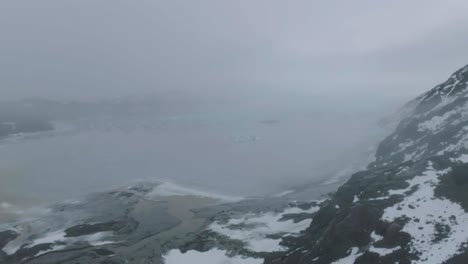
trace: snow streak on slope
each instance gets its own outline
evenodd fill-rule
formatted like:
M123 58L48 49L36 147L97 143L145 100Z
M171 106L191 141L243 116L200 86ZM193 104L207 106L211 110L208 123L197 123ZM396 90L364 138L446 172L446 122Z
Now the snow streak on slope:
M359 249L357 248L352 248L350 254L346 257L338 260L332 263L333 264L353 264L357 258L357 257L361 256L358 253Z
M409 187L402 189L389 191L389 195L400 195L405 196L402 201L392 206L385 209L381 220L391 223L403 219L407 219L407 223L403 227L402 231L411 235L410 249L410 253L417 255L419 259L410 263L415 264L421 264L425 263L438 264L443 263L461 251L463 247L468 241L468 216L460 205L444 198L435 196L434 190L440 182L439 177L443 176L450 172L450 169L439 171L435 170L429 161L429 165L424 173L407 181ZM399 247L391 248L379 248L371 244L368 250L381 256L389 255L399 249ZM355 247L350 253L348 257L338 260L333 264L343 264L347 263L351 264L365 252L358 254ZM376 235L374 231L371 236L374 242L381 241L383 237ZM382 199L388 199L390 196L387 196Z
M285 250L283 246L280 245L282 238L268 238L272 235L279 235L283 236L290 235L296 235L307 228L310 224L312 220L309 218L295 223L292 219L283 221L282 218L287 215L304 213L309 214L315 213L319 208L318 206L314 206L307 210L303 210L296 207L289 208L280 213L274 213L270 212L262 214L250 214L241 218L231 219L226 223L222 223L216 222L210 225L209 229L215 232L228 237L231 239L243 241L247 244L247 249L256 252L269 252Z
M84 243L95 246L110 244L117 242L102 239L112 236L113 232L100 232L93 234L89 235L85 235L77 237L67 237L64 230L52 231L41 236L26 243L20 237L15 240L9 242L2 250L4 252L8 255L13 255L19 250L23 248L32 248L39 245L50 244L53 246L48 250L44 250L39 252L34 256L44 255L43 254L53 251L64 249L69 245L75 243Z

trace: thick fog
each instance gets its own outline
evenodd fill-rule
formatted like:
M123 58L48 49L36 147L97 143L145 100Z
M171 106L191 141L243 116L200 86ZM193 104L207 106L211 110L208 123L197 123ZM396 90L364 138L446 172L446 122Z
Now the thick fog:
M39 1L1 1L0 6L0 101L21 103L0 103L0 137L14 135L0 141L1 200L15 201L24 198L54 200L124 184L133 180L148 178L238 196L267 195L311 183L338 183L369 162L377 142L387 133L376 125L378 120L394 112L406 101L431 88L468 61L463 51L468 44L466 2L462 1L254 1L250 0L232 1L208 0L198 1L43 0ZM48 132L29 135L40 130Z
M2 99L32 97L93 99L179 90L202 96L221 97L242 96L257 96L278 90L283 93L336 95L369 94L373 96L413 96L429 88L467 61L459 51L468 45L464 1L389 1L385 2L365 1L222 1L213 0L193 1L153 1L87 0L75 1L43 0L39 1L1 1L0 6L0 71Z

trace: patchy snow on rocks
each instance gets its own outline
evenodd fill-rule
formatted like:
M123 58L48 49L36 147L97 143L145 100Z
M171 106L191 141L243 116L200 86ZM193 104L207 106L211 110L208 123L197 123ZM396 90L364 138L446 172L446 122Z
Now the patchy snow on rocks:
M379 254L381 256L385 256L391 254L397 250L401 248L400 247L390 248L391 249L385 248L377 248L373 246L369 248L368 251L371 252Z
M439 181L439 176L446 174L449 170L441 171L435 171L431 163L426 171L421 175L407 181L409 184L408 188L398 191L393 191L393 194L401 194L411 190L417 188L413 193L407 196L400 202L386 209L382 218L388 222L392 222L400 218L410 218L409 222L405 224L402 231L412 235L412 240L410 244L411 252L419 255L420 260L413 262L414 264L430 262L434 264L442 263L451 257L455 255L468 240L468 216L460 205L444 198L436 197L434 191ZM449 225L449 230L445 238L440 241L436 241L437 229L438 224Z
M463 154L457 158L450 159L454 162L468 163L468 154Z
M113 232L100 232L93 234L89 235L85 235L77 237L66 237L66 234L64 230L59 230L47 233L35 239L31 240L25 240L21 237L9 242L2 250L4 252L8 255L12 255L22 248L32 248L38 245L45 244L51 244L53 245L51 249L46 251L41 251L35 255L38 256L52 251L64 249L69 245L77 243L86 243L93 246L97 246L115 243L117 242L102 239L111 236Z
M48 233L38 238L31 241L26 241L21 237L9 242L2 250L4 252L8 255L12 255L22 248L31 248L37 245L44 244L51 244L61 242L65 240L65 232L62 230L58 231L56 231Z
M458 111L457 110L453 110L448 112L441 116L435 116L431 119L426 121L419 124L419 128L418 131L424 131L428 130L434 132L435 132L439 131L450 117L458 113Z
M468 127L466 126L461 129L461 131L453 138L457 140L453 143L447 146L441 150L437 152L437 155L443 155L448 152L454 152L463 149L468 149Z
M352 248L349 255L346 257L338 260L332 263L333 264L353 264L355 261L360 255L359 253L358 255L359 250L356 246L355 248Z
M47 253L56 251L61 250L66 248L66 246L62 245L55 245L50 248L51 249L39 251L34 257L37 257L43 255Z
M239 256L229 257L226 251L221 250L217 249L213 249L206 252L202 252L191 250L183 253L179 250L171 250L164 256L165 264L177 264L192 263L215 264L263 264L263 259L248 258L244 258Z
M308 228L313 219L309 218L295 223L293 219L283 220L281 219L286 215L306 213L311 214L319 210L319 206L314 206L307 210L305 210L295 207L288 208L280 213L276 213L270 212L262 214L248 214L241 218L235 218L231 219L226 223L222 223L216 222L210 225L208 229L217 233L228 237L231 239L245 242L247 249L256 252L272 252L285 250L284 246L280 246L281 238L268 238L272 235L279 235L283 236L290 235L296 235Z

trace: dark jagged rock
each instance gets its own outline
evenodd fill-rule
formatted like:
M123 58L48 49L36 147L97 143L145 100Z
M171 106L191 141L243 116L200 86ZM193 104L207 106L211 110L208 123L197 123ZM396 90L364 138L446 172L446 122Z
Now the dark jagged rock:
M161 259L163 244L178 243L178 240L169 235L167 241L158 236L166 231L176 227L180 224L181 220L168 212L167 204L149 199L148 192L155 187L151 183L144 186L138 185L118 191L94 194L79 202L57 204L50 206L48 214L30 221L17 223L18 232L9 230L0 232L0 263L38 263L99 263L103 262L112 263L128 263L128 259L132 258L140 263L162 263ZM17 242L17 244L4 247L11 242ZM151 262L142 262L148 258L152 258ZM184 236L180 240L185 240Z
M112 251L104 248L101 248L99 249L94 250L95 253L101 256L110 256L116 253Z
M283 215L281 219L278 221L286 221L291 220L295 223L297 223L303 221L303 220L312 218L314 214L308 213L302 213L298 214L287 214Z
M119 222L113 221L105 223L91 224L84 224L71 227L65 230L65 237L74 237L93 234L101 232L111 231L116 232L122 231L124 229L128 229L124 232L129 232L134 231L137 226L137 222L131 220Z
M302 236L298 237L287 252L272 254L265 259L265 264L327 264L346 258L345 263L363 264L390 263L468 263L468 251L463 243L468 242L468 233L466 209L468 209L468 194L465 189L468 182L468 136L468 65L456 72L445 82L407 104L399 116L401 119L394 132L381 142L376 153L376 160L369 165L366 170L354 174L315 215L311 225Z
M0 234L0 248L2 248L9 242L13 240L19 236L20 235L16 232L12 230L7 230L5 231L1 231Z

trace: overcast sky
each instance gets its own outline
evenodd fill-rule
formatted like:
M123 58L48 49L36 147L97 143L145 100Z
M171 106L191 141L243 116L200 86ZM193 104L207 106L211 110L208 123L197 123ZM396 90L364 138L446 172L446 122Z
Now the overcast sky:
M342 95L401 96L411 97L431 88L448 77L454 70L468 63L468 28L468 1L431 0L353 1L328 1L222 0L160 0L88 0L70 1L64 0L18 1L12 0L0 2L0 89L2 99L40 96L58 98L96 98L143 94L171 90L187 91L201 94L274 93Z

